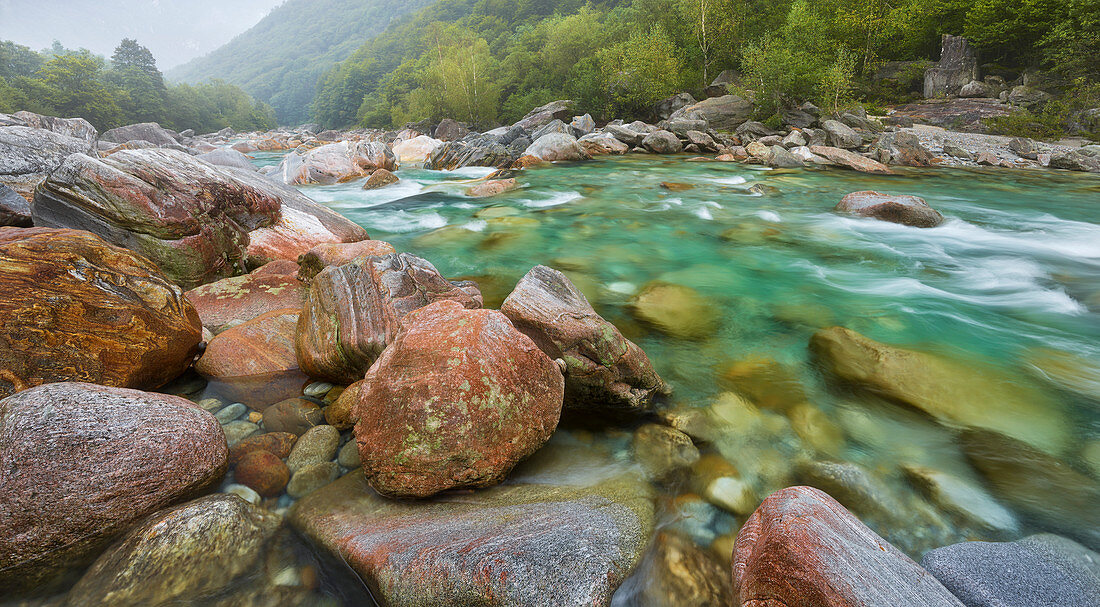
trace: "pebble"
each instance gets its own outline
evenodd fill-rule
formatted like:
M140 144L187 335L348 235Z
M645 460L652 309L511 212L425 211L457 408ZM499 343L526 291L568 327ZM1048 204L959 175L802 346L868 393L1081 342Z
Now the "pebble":
M287 495L296 498L301 498L334 481L339 476L339 465L334 462L323 462L307 466L298 470L291 479L287 487Z
M326 382L315 382L306 386L303 391L304 395L318 398L322 397L335 387L334 384Z
M233 483L225 487L224 492L230 494L236 495L248 502L254 505L258 505L261 500L261 496L253 489L245 485L237 483Z
M237 420L239 421L231 421L222 427L224 433L227 441L230 446L234 445L244 439L254 434L260 430L259 426L253 423Z
M335 427L328 425L319 425L308 430L297 440L287 462L289 468L292 473L305 467L319 463L332 461L339 447L340 433Z
M241 403L234 403L222 409L215 414L215 418L222 424L224 425L239 418L247 411L247 407Z
M361 464L357 443L354 439L349 441L339 450L338 459L338 463L342 466L348 469L360 468Z
M230 465L234 465L248 453L258 450L268 451L276 455L281 459L289 456L298 437L290 433L270 432L243 440L230 449L229 458Z
M244 455L235 467L235 477L238 482L252 488L260 495L266 497L275 497L286 487L290 476L286 464L276 455L268 451L258 450Z
M222 400L216 397L210 397L199 400L196 404L203 409L209 412L214 413L218 411L224 407L226 403Z
M721 477L711 482L706 488L703 496L713 504L739 515L749 515L755 510L759 502L751 485L742 479L731 477Z

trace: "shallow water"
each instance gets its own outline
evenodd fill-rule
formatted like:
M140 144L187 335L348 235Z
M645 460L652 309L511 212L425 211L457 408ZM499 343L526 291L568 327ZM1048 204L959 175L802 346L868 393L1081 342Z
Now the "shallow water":
M878 474L904 501L916 496L897 466L904 463L936 467L982 485L956 444L953 431L916 412L831 389L811 362L806 343L818 328L843 325L878 341L1000 369L1013 381L1047 390L1074 432L1066 459L1085 474L1096 475L1078 452L1100 437L1100 228L1100 178L1051 171L905 170L898 176L873 176L837 170L773 170L721 162L687 162L685 157L635 156L529 169L516 175L521 189L489 199L468 199L463 193L470 181L492 172L478 167L449 172L402 169L399 184L376 191L362 191L362 180L331 186L305 186L300 190L364 226L371 235L431 261L445 276L478 279L489 305L497 306L518 279L537 263L565 271L598 310L645 350L660 374L673 385L672 408L706 408L731 387L730 369L782 369L781 379L742 391L755 401L784 400L794 385L844 433L839 452L816 454L796 437L763 446L747 435L707 447L735 464L761 498L790 480L790 462L800 457L853 461ZM654 280L696 289L712 307L719 327L709 339L674 339L631 318L630 297ZM920 196L946 216L944 225L928 230L841 216L830 211L845 193L869 189ZM1010 538L1040 530L1072 529L1074 521L1049 522L1025 515L1019 531L991 538L959 525L943 533L888 528L909 520L918 528L923 518L905 515L874 527L918 559L923 549L949 541ZM665 511L662 523L680 527L704 547L732 533L745 518L682 499ZM1069 375L1041 371L1042 361L1066 355L1073 361ZM628 436L616 431L602 438L613 452L628 449ZM664 487L669 498L691 491L683 482ZM690 189L664 189L661 182L692 185ZM278 153L260 156L259 164L275 163Z

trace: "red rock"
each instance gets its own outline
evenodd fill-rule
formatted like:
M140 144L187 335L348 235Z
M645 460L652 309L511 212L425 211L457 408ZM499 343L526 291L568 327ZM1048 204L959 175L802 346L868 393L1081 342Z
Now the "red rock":
M492 179L472 186L466 190L466 195L475 198L482 198L495 196L515 189L519 186L514 178L506 179Z
M264 428L269 432L285 432L300 436L311 428L324 422L323 410L315 403L301 398L291 398L275 404L265 409L263 413Z
M364 240L359 242L335 244L322 244L314 247L300 257L298 261L299 266L298 279L308 283L325 268L331 266L340 266L350 262L362 255L375 256L383 256L397 252L395 248L387 242L375 240Z
M0 595L14 599L13 593L31 589L43 593L71 568L86 566L101 550L145 516L165 506L193 497L217 485L226 472L228 448L220 426L212 415L181 397L64 381L30 389L0 400Z
M274 260L257 268L250 273L254 276L296 276L299 270L298 262L294 260L279 259L281 260Z
M266 450L253 450L244 455L236 465L234 475L236 481L251 488L264 497L274 497L281 493L289 481L290 472L287 466L280 457Z
M295 342L299 313L298 309L284 309L266 313L252 320L222 332L209 342L203 355L195 365L196 371L211 382L210 389L259 411L274 403L301 395L303 386L310 380L300 369L295 352Z
M524 169L548 163L539 157L531 155L523 155L511 165L511 168L518 169Z
M184 295L196 309L204 327L215 333L222 331L226 324L235 321L250 321L263 314L278 310L303 307L309 288L292 274L271 274L261 271L273 262L248 275L228 278L193 289Z
M243 457L249 453L259 450L268 451L283 459L289 456L298 437L294 434L285 432L270 432L244 439L231 447L229 453L228 461L231 466L236 464Z
M893 195L872 191L861 191L848 194L835 207L836 211L917 227L934 227L943 223L943 216L919 197L908 195Z
M399 182L400 180L397 176L387 169L381 168L374 171L364 184L363 189L370 190L382 188Z
M348 386L332 404L325 408L324 413L326 422L340 430L351 429L356 423L355 412L360 396L360 391L365 381L361 380Z
M439 301L407 315L395 340L371 368L360 391L356 437L364 471L371 486L384 495L400 497L423 497L456 487L487 487L501 482L514 465L539 449L549 438L558 424L565 386L560 370L528 337L519 332L501 312L465 309L456 301Z
M481 294L473 283L448 281L427 261L406 253L376 257L358 257L351 263L325 269L315 277L299 321L296 351L301 368L311 377L322 378L344 385L358 381L395 336L402 318L411 311L438 300L456 300L469 309L482 306Z
M811 487L789 487L770 495L749 518L740 531L734 549L732 568L734 591L742 607L885 607L910 606L933 607L961 607L961 603L929 573L873 532L827 494Z
M895 174L887 166L875 160L860 155L851 151L829 146L810 146L810 152L823 157L835 164L861 172L877 174Z
M129 251L109 244L91 233L72 230L1 227L0 232L0 397L41 384L60 381L86 381L104 385L150 389L159 387L186 371L196 353L202 335L198 314L176 286L169 282L151 262Z

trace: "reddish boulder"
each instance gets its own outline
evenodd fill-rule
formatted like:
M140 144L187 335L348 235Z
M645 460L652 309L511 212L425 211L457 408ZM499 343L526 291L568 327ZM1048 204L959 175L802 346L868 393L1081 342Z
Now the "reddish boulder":
M518 185L514 178L506 179L491 179L467 188L466 195L473 198L484 198L491 197L517 189Z
M425 497L455 487L487 487L501 482L514 465L539 449L557 428L565 386L560 370L529 338L516 330L504 314L489 310L466 310L456 301L440 301L406 315L397 337L368 372L361 390L355 435L367 481L381 494L398 497Z
M229 453L229 464L234 465L246 455L255 451L268 451L283 459L289 456L298 437L294 434L283 432L268 432L268 433L244 439L231 447Z
M263 314L252 320L222 332L209 342L203 355L195 364L196 371L210 381L210 389L259 411L274 403L301 395L303 386L308 382L308 377L300 370L295 351L295 342L299 313L299 309L284 309Z
M87 231L1 227L0 232L0 397L41 384L60 381L86 381L104 385L150 389L157 388L180 375L189 367L202 337L199 316L177 287L168 281L151 262L122 248L112 246Z
M236 465L234 475L236 481L251 488L264 497L274 497L281 493L289 481L290 473L286 463L277 455L265 450L254 450L244 455Z
M909 195L896 195L886 194L875 191L861 191L848 194L835 207L835 211L916 227L928 228L940 225L944 219L940 213L931 207L921 198Z
M212 415L181 397L64 381L29 389L0 401L0 531L0 594L10 599L14 593L28 590L45 591L72 569L87 565L103 548L145 516L167 505L193 497L218 484L226 472L228 448L221 427Z
M360 242L336 244L322 244L314 247L298 258L299 269L297 278L308 283L319 273L327 267L344 265L363 255L374 256L385 256L396 252L395 248L387 242L375 240L364 240Z
M742 607L782 606L789 607L895 607L901 605L928 607L961 607L961 603L929 573L876 534L827 494L811 487L790 487L770 495L748 519L740 531L734 549L732 567L734 591Z
M667 394L669 390L653 368L646 354L636 345L622 336L616 327L598 315L584 296L564 274L545 266L536 266L522 279L501 306L501 310L517 328L529 337L552 359L562 359L565 364L565 406L567 410L609 416L643 415L653 410L654 397Z
M400 180L397 176L387 169L381 168L374 171L365 183L363 187L364 190L370 190L382 188L399 182Z
M315 277L299 321L297 341L297 356L303 370L311 377L323 378L344 385L358 381L396 335L401 319L409 312L436 301L453 299L469 309L482 306L481 294L473 283L448 281L427 261L409 254L403 253L376 257L359 257L345 265L327 268Z
M198 312L202 325L214 333L220 333L229 322L250 321L263 314L282 309L301 308L308 293L308 286L299 281L293 273L273 273L274 269L264 270L278 262L273 262L247 275L223 279L188 291L185 295Z
M254 276L293 276L297 275L299 268L297 261L281 259L283 260L274 260L257 268L250 273Z

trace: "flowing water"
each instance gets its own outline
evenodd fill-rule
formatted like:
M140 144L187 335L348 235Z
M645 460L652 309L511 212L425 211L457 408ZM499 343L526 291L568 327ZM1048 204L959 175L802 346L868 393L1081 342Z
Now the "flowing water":
M908 408L864 400L832 388L814 365L806 345L816 330L840 324L880 342L932 353L1000 373L1010 382L1042 387L1074 432L1063 459L1090 479L1100 473L1100 270L1100 180L1093 176L1046 171L910 169L897 176L873 176L837 170L777 170L720 162L688 162L685 157L633 156L530 169L517 174L520 189L487 200L464 196L470 181L492 172L481 167L448 172L402 169L399 184L375 191L362 191L362 181L300 190L365 227L371 235L431 261L445 276L478 280L489 306L496 306L532 265L545 264L566 272L599 312L645 350L658 371L675 388L670 407L679 411L711 407L733 388L760 405L792 399L811 403L842 436L814 450L794 435L763 446L748 436L706 447L733 462L761 498L792 479L790 468L799 457L854 462L879 475L906 504L915 495L899 465L915 464L947 471L979 488L985 482L967 463L951 430ZM713 334L703 339L676 339L637 321L631 314L630 298L654 281L690 287L704 299L702 313L714 316ZM859 189L918 195L947 217L939 228L922 229L835 214L831 208L846 194ZM690 494L690 486L667 485L663 524L678 526L703 546L726 546L745 517L714 508ZM989 536L964 525L934 532L920 515L898 514L875 528L914 556L933 545ZM1007 539L1039 530L1072 532L1075 521L1043 519L1018 510L1022 526L996 538ZM612 431L602 438L610 451L628 449L629 433ZM259 164L275 163L278 153L259 157Z

